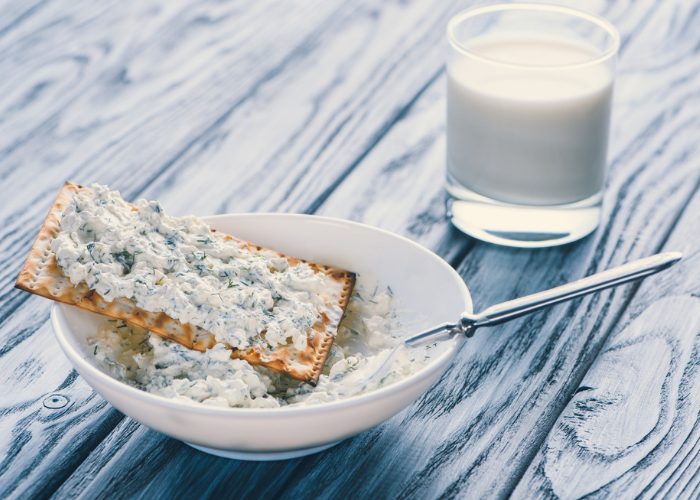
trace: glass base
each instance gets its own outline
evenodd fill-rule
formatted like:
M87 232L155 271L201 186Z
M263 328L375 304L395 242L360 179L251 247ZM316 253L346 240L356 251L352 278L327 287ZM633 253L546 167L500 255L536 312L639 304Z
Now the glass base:
M480 240L499 245L526 248L541 248L562 245L581 239L595 230L600 222L602 197L600 193L586 199L570 204L550 206L515 205L488 198L448 181L446 205L448 219L461 231Z

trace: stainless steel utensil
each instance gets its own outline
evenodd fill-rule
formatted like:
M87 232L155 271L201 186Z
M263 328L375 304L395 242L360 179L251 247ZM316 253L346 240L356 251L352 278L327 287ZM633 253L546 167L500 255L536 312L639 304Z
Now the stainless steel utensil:
M465 312L457 322L441 324L404 340L404 345L413 346L462 333L470 338L478 327L496 325L511 320L549 306L553 305L601 290L646 277L669 267L680 260L683 255L679 252L667 252L640 259L584 278L558 287L492 306L477 314Z

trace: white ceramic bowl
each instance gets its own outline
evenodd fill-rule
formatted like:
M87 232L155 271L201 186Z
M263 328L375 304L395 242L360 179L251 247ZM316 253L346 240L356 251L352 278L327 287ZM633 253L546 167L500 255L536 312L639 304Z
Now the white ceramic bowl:
M376 425L400 411L421 395L439 376L448 365L461 344L461 338L443 342L439 353L428 366L403 380L375 391L343 400L312 406L285 407L272 409L234 409L182 403L138 390L108 376L92 364L87 339L95 335L100 317L70 306L56 304L52 310L52 322L59 344L82 377L101 395L120 411L147 426L210 453L233 458L265 460L291 458L319 451ZM447 263L431 252L410 240L383 230L350 221L313 216L285 214L238 214L205 217L213 228L294 256L338 266L371 276L381 283L391 286L402 310L421 312L423 327L454 320L464 311L472 309L470 295L462 279Z

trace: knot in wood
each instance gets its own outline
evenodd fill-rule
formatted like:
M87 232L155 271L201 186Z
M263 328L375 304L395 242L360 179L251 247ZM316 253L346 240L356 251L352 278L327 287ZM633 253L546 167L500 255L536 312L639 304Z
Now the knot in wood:
M68 398L62 395L58 394L53 394L46 397L43 401L43 406L48 409L60 409L65 407L69 402Z

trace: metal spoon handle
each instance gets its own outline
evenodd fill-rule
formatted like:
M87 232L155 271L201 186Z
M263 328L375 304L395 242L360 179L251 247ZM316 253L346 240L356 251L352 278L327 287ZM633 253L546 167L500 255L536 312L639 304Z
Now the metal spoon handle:
M570 300L591 293L645 277L665 269L677 262L683 256L678 252L668 252L637 260L587 277L561 286L492 306L477 314L464 313L458 323L440 325L420 334L411 337L403 341L408 345L416 345L433 339L437 336L451 335L457 333L463 333L470 336L477 327L488 326L499 324L549 306Z
M498 324L521 316L542 308L569 300L584 295L615 286L653 274L669 267L681 258L681 254L676 252L669 252L637 260L581 279L564 285L492 306L475 315L466 314L462 317L468 317L474 326L484 326Z

